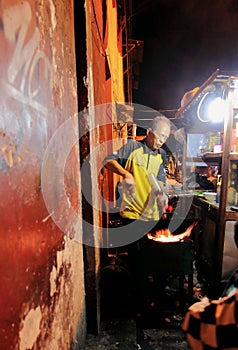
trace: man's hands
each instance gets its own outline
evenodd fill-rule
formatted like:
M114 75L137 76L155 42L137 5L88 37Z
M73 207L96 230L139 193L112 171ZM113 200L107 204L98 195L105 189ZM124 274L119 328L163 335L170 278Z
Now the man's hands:
M132 198L134 198L136 185L133 175L131 173L127 172L123 177L123 185L126 191L130 194ZM156 196L156 200L161 217L165 210L168 205L168 197L164 191L160 193L159 192ZM161 183L161 187L163 186Z
M140 184L136 184L135 181L134 176L120 165L116 160L111 160L104 164L104 165L107 169L123 177L122 185L123 187L123 192L125 191L130 197L131 195L131 199L135 199L135 195L136 185L140 187ZM165 192L164 193L164 188L163 183L160 181L158 182L159 186L159 192L154 191L154 189L152 189L156 198L159 212L160 212L160 216L162 216L168 204L168 198ZM156 189L156 186L153 187Z

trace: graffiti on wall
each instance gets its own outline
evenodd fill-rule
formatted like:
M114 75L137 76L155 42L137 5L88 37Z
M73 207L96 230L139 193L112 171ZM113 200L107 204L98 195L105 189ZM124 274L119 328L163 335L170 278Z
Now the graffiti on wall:
M5 9L3 13L3 28L6 38L11 44L15 44L15 48L7 70L7 81L3 82L9 95L18 100L26 104L31 106L46 115L48 111L46 107L37 100L37 96L40 92L41 87L39 81L38 86L33 86L33 79L34 73L38 68L39 62L42 61L44 65L44 79L51 84L52 70L50 62L43 51L38 49L40 42L40 32L38 26L34 29L33 33L26 44L26 37L28 33L30 24L32 17L32 13L31 8L28 2L23 2ZM17 78L21 73L21 79L16 87Z
M1 88L6 96L10 97L24 105L24 113L19 113L11 112L9 105L1 107L0 134L0 169L11 167L19 162L24 158L19 149L23 132L23 128L32 123L34 111L44 117L49 115L49 110L46 105L47 101L42 98L43 95L49 97L52 91L52 66L45 52L40 49L41 39L39 27L33 25L32 10L30 5L27 1L23 1L16 4L16 5L5 8L2 13L2 25L1 30L3 31L7 46L12 52L5 65L5 75L1 77ZM30 113L27 107L32 108ZM41 123L45 123L42 119Z

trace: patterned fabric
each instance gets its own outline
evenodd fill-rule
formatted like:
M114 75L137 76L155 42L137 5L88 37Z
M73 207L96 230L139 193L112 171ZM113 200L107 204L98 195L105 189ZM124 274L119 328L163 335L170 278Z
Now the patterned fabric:
M238 350L238 288L233 288L229 295L216 300L211 301L207 300L196 303L191 306L186 314L182 327L185 332L188 343L193 350L212 350L216 349L225 350Z

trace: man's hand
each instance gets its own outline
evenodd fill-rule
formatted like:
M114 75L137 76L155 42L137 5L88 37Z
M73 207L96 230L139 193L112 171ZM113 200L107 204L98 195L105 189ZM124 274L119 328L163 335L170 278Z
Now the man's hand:
M131 196L134 197L135 193L136 184L133 176L131 173L127 172L123 178L123 186L124 186L126 191L128 191Z
M162 214L165 210L165 209L168 205L168 197L164 192L159 194L158 194L156 198L159 211Z

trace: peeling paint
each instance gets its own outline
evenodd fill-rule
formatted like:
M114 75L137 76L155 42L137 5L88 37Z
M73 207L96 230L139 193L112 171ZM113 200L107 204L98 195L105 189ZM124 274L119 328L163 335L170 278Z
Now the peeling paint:
M52 217L52 216L54 213L54 211L51 213L43 219L42 220L43 224L44 223L51 217Z
M23 327L21 331L20 332L20 350L22 350L31 349L36 341L37 338L40 333L40 323L42 315L40 308L40 307L35 308L37 309L31 309L27 315L26 316L23 322Z
M52 0L50 2L50 6L51 22L53 30L56 28L57 21L56 20L55 10L55 6Z
M57 281L57 271L55 266L54 265L50 274L50 296L52 297L57 290L56 279Z

